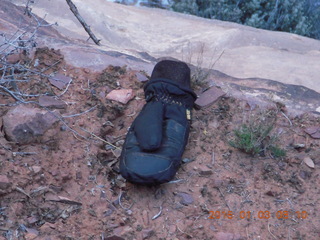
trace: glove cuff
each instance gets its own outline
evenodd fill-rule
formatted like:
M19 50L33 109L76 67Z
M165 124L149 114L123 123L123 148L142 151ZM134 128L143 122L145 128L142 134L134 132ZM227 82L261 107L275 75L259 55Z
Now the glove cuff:
M144 87L145 94L145 98L147 102L152 101L160 101L167 104L176 104L187 108L192 110L195 101L197 97L195 93L188 87L184 86L181 84L174 82L168 79L159 78L150 80Z

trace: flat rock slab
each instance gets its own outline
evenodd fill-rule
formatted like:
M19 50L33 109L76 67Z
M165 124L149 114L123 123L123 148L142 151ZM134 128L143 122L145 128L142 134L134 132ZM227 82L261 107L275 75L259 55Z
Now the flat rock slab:
M7 113L3 118L3 127L7 140L21 144L27 144L33 142L38 138L42 136L53 124L59 120L55 115L59 115L55 111L54 115L47 111L32 107L23 105L19 105L7 112Z
M220 89L216 87L211 87L211 88L201 94L197 100L195 102L196 107L201 108L207 107L209 106L215 102L221 97L227 94Z
M313 127L309 127L305 129L305 132L311 136L312 138L316 139L320 139L320 126L311 126Z
M134 94L132 89L121 89L117 90L112 90L106 97L107 99L119 102L125 104L127 104L130 100L134 98L135 95Z
M71 78L59 73L54 76L55 77L50 77L49 80L51 84L61 90L72 80Z
M66 108L67 104L65 102L58 99L56 99L52 96L40 96L39 99L39 104L44 107L52 108L56 108L61 109Z

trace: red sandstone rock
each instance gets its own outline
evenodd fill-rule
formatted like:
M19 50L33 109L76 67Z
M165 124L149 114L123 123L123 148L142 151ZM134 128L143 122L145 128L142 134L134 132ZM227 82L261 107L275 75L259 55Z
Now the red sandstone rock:
M59 120L56 116L59 113L51 113L44 110L23 105L18 105L17 107L10 109L7 113L3 118L3 127L6 137L9 141L16 142L22 144L27 144L35 141L37 138L42 136L53 124Z
M221 97L227 94L220 89L216 87L211 87L210 89L202 93L196 101L195 100L195 105L199 108L201 108L209 106L215 102Z
M132 89L121 89L117 90L112 90L106 97L107 99L116 101L121 103L126 104L132 99L133 99L135 95L134 94Z
M39 104L44 107L55 108L60 108L58 109L66 108L66 103L60 100L56 99L52 96L40 96L39 99Z

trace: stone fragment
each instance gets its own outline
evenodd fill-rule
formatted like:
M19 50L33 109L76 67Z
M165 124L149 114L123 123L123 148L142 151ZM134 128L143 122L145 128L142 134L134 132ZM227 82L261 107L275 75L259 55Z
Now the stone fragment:
M35 229L31 228L26 228L27 233L25 235L25 239L27 240L31 240L35 239L39 236L39 232Z
M154 230L152 229L145 229L143 230L142 231L142 235L143 239L147 239L151 238L154 234Z
M139 72L136 72L136 76L138 81L141 82L145 82L149 80L145 75Z
M109 237L103 238L106 240L126 240L124 238L114 235Z
M54 86L60 89L61 91L72 79L69 77L67 77L62 74L59 73L57 74L53 77L51 77L49 78L49 82Z
M305 159L303 160L308 167L313 168L315 167L315 165L313 161L310 157L306 156L308 157L303 158Z
M3 128L6 135L7 140L21 144L27 144L33 142L44 134L53 124L59 120L58 118L51 113L46 111L35 108L30 107L23 105L18 105L17 107L11 109L7 113L3 118ZM54 114L57 115L58 113Z
M113 234L117 236L121 236L125 235L130 232L132 232L133 229L131 227L127 226L124 226L116 228L113 230Z
M117 90L113 90L109 93L107 94L106 98L110 100L116 101L121 103L126 104L132 99L133 99L135 95L134 94L132 89L121 89Z
M177 193L177 196L180 197L180 203L184 205L188 205L193 203L194 202L193 198L190 194L182 192Z
M40 96L39 99L39 104L44 107L52 108L56 108L61 109L66 108L67 104L63 101L56 99L52 96Z
M305 148L305 144L299 143L295 144L292 146L296 149L300 149Z
M56 229L56 224L51 223L47 222L43 224L40 228L40 232L48 232L52 230Z
M315 151L313 151L309 153L308 153L310 157L314 160L315 165L320 165L320 149L315 149Z
M40 172L42 168L39 166L35 166L37 165L33 166L32 165L32 169L35 174L39 173Z
M170 234L174 234L176 231L176 227L173 223L172 226L171 224L168 231Z
M142 218L144 226L146 226L146 227L150 225L149 214L147 210L143 210L142 213Z
M300 171L299 176L303 179L305 180L310 178L311 176L311 172L305 171Z
M217 188L222 187L225 183L223 179L213 179L210 184L212 185L210 186Z
M9 188L10 188L11 184L11 183L7 177L6 175L0 175L0 188L1 190L5 190Z
M210 89L202 93L199 97L195 102L196 107L201 108L207 107L214 103L215 102L221 97L227 94L220 89L216 87L211 87Z
M316 139L320 139L320 126L313 126L306 128L305 131L308 135L309 134L312 138Z
M30 224L35 224L38 220L39 222L39 218L38 218L34 216L31 216L27 218L27 222Z
M200 170L199 174L201 175L199 176L210 176L214 173L213 172L212 170Z
M15 64L19 62L21 59L20 54L16 53L14 54L12 54L7 57L7 62L11 64Z
M190 162L194 161L194 159L184 158L183 157L182 162L186 164L186 163L190 163Z
M24 236L25 239L28 240L34 240L39 236L33 233L26 233Z
M238 234L228 233L223 232L219 232L215 234L215 239L218 240L243 240L245 239Z

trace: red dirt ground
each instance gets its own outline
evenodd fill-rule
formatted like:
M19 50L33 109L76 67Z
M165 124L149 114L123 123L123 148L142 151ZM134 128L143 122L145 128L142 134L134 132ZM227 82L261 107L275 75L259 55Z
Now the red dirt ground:
M229 239L264 240L268 239L303 240L320 240L319 188L320 159L319 140L311 138L304 130L308 127L320 124L320 118L307 113L288 120L278 109L255 109L250 111L246 102L229 97L223 98L211 106L204 109L193 111L193 120L189 143L184 155L185 160L174 181L160 186L148 187L134 185L125 181L118 173L118 159L120 150L128 128L144 104L142 83L137 80L136 73L128 67L109 66L104 71L99 73L66 65L58 50L41 49L37 51L31 65L38 59L37 70L47 69L44 73L49 74L58 72L72 78L72 82L60 99L67 103L67 108L59 111L62 116L75 116L66 117L52 128L36 143L20 146L6 140L2 131L0 138L0 175L8 177L12 185L0 190L0 239L115 239L114 235L127 239L220 239ZM279 134L279 145L286 150L286 157L273 159L270 155L253 157L230 146L228 142L234 130L252 115L260 116L264 114L274 114L276 121L273 131ZM63 92L52 86L46 77L35 76L28 82L20 87L26 91L31 88L33 94L48 92L57 95ZM125 105L108 100L104 97L110 90L117 88L132 88L137 96ZM0 104L8 104L16 102L9 96L1 95ZM303 160L308 156L315 164L315 168L308 167ZM0 116L4 115L12 106L0 106ZM106 142L114 144L117 148L111 151ZM82 113L92 108L90 112Z

